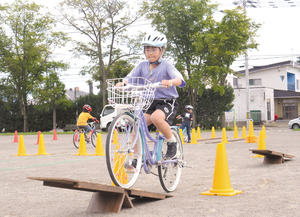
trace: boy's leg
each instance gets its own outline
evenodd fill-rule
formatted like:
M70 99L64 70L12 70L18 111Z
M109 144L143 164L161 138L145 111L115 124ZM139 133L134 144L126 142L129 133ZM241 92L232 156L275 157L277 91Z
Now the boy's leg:
M166 121L166 117L164 112L158 109L156 111L151 114L150 119L151 123L153 123L160 132L164 135L166 139L171 139L173 137L172 132L170 126ZM148 125L148 122L147 123Z
M187 131L188 139L189 143L191 141L190 128L190 126L189 125L185 126L187 127Z

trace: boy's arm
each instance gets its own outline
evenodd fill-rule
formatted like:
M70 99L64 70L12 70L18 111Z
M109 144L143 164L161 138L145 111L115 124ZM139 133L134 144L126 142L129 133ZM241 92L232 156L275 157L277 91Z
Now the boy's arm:
M168 80L162 80L161 84L164 86L170 87L173 86L180 86L182 84L182 80L180 78L176 77L174 79Z

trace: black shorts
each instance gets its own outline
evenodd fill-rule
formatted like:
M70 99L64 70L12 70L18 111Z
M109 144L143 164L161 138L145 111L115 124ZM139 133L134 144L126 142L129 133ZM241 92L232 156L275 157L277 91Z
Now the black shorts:
M151 114L156 110L158 109L164 112L165 116L166 116L166 120L169 125L171 125L174 118L175 118L178 107L178 103L176 99L168 99L164 100L154 100L150 107L149 108L146 112L146 114Z

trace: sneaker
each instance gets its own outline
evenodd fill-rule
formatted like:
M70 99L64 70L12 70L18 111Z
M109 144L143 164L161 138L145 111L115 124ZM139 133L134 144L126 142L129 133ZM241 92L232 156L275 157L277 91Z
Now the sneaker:
M87 138L85 139L87 143L90 143L91 142L90 138Z
M188 143L191 143L191 140L188 140Z
M175 157L177 153L177 142L168 142L167 145L168 146L166 156L164 157L171 159Z

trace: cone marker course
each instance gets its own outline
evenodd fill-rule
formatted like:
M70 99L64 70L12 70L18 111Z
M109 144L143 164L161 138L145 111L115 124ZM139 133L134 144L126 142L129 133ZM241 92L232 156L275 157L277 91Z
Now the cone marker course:
M38 149L38 153L35 155L50 155L46 152L45 147L43 134L40 134L39 145Z
M19 143L18 138L17 130L16 132L15 130L14 139L12 143Z
M13 155L16 156L25 156L30 155L26 153L24 141L23 135L20 135L20 138L18 151L17 155Z
M226 153L225 144L221 143L220 142L217 146L214 174L213 182L213 186L212 187L209 191L201 193L201 195L220 196L232 196L243 192L239 190L235 190L231 188L227 158Z
M105 156L104 150L103 149L103 145L101 133L98 133L97 135L97 139L96 148L94 156Z
M260 131L259 134L258 148L256 149L265 150L266 150L266 145L264 136L264 132L262 131ZM251 157L255 158L262 158L265 156L257 154Z
M212 127L211 138L216 138L215 129L216 128Z

